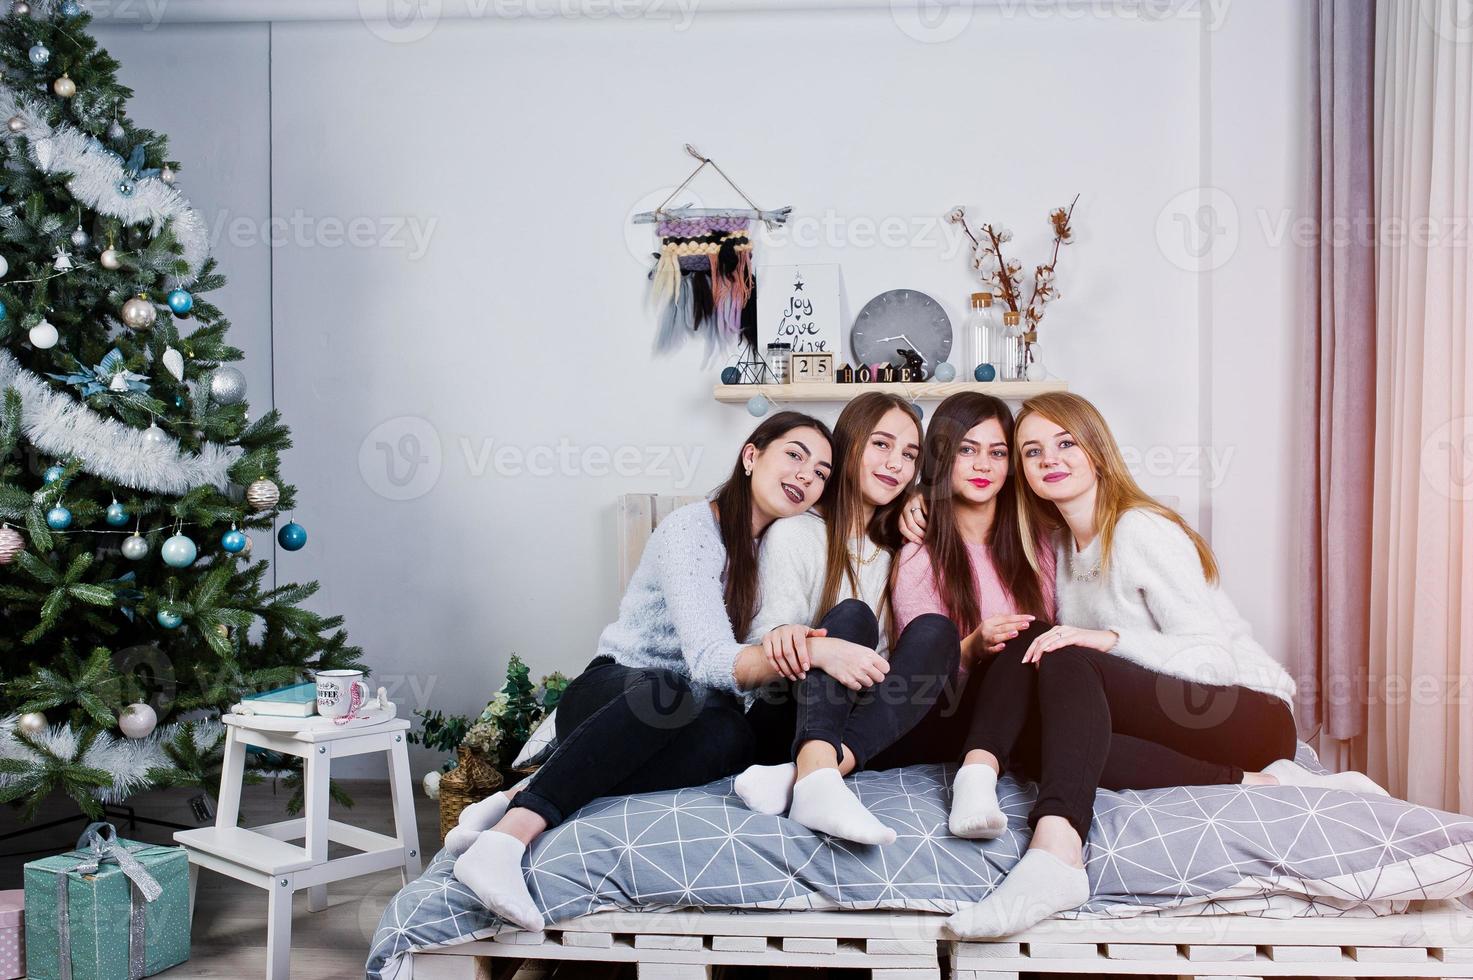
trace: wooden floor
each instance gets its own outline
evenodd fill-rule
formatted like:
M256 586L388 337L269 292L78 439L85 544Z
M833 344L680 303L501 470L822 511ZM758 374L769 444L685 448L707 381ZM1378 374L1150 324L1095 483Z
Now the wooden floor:
M292 957L293 977L299 980L343 980L362 977L369 946L383 909L401 884L397 872L385 872L344 881L329 888L329 907L317 913L307 912L305 890L295 896ZM207 870L200 873L190 960L159 975L174 980L227 977L238 980L264 975L266 892ZM71 849L86 822L80 818L65 825L0 840L0 889L22 888L22 867L25 862ZM383 833L393 833L387 781L342 781L356 805L350 810L333 806L332 818ZM289 818L284 806L290 794L283 788L265 783L243 788L242 824L250 827ZM134 802L138 816L197 826L187 802L197 792L168 790L148 794ZM528 970L518 980L633 980L633 965L566 964L547 972ZM471 957L428 957L416 963L415 980L473 980ZM439 850L437 804L416 791L415 802L422 853L427 859ZM766 980L770 977L838 979L857 975L850 971L740 969L723 971L723 980ZM111 817L121 836L136 840L172 844L172 829L141 823L130 829L121 818ZM29 827L77 812L68 800L51 799ZM0 835L22 829L13 808L0 808Z

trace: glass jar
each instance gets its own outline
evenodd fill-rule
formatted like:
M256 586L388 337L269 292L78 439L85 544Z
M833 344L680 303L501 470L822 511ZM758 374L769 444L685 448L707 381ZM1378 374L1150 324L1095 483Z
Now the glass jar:
M977 366L984 363L996 364L1000 360L1001 324L994 301L993 293L987 292L976 292L971 294L971 307L964 324L964 344L961 352L968 372L974 371Z
M1026 380L1026 344L1021 322L1021 314L1014 311L1005 311L1002 318L1003 332L1001 363L996 364L998 380L1009 382Z
M789 359L791 352L791 344L783 342L772 342L766 346L766 360L772 376L772 384L786 384L789 379Z

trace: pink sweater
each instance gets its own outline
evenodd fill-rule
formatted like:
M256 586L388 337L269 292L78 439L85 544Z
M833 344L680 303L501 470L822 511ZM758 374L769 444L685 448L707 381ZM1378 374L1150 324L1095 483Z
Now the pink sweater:
M928 613L950 616L936 585L930 553L925 547L908 543L901 550L891 597L892 608L898 634L911 620ZM975 581L974 586L983 619L1016 611L1012 600L1000 579L985 545L967 544ZM1041 548L1039 555L1044 567L1040 583L1045 605L1046 615L1051 621L1055 613L1055 556L1051 548Z

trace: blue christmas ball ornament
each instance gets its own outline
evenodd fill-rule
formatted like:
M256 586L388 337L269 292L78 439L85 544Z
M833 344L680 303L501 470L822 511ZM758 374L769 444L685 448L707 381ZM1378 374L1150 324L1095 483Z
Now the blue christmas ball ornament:
M181 394L179 394L174 397L174 403L176 407L183 407L185 403L185 397Z
M732 385L739 383L740 379L740 372L738 368L734 366L727 366L721 373L720 377L723 384Z
M111 526L123 526L129 521L130 516L122 504L115 500L107 507L105 516L106 522Z
M922 405L918 402L912 402L911 406L916 413L918 418L924 419L925 415Z
M768 412L770 405L765 396L758 394L750 398L747 403L747 409L750 415L754 417L762 417Z
M82 11L81 5L75 0L65 0L60 7L60 11L63 16L70 18L79 16Z
M974 372L975 379L980 382L990 382L994 380L996 376L996 369L991 363L982 363L977 366Z
M3 321L6 317L8 311L4 303L0 301L0 321Z
M189 292L183 289L176 288L167 294L167 302L172 312L178 315L184 315L190 312L193 306L193 297Z
M170 609L160 609L156 615L156 620L160 626L166 629L177 629L182 623L182 616L178 613Z
M164 542L159 552L165 563L172 567L181 568L191 565L197 556L197 548L194 542L187 536L176 533Z
M287 551L297 551L305 546L307 539L307 533L304 527L295 522L290 522L280 529L277 536L279 544Z
M64 471L62 467L58 465L52 465L46 469L43 475L43 479L46 484L54 483L62 477Z
M47 512L46 519L47 525L54 530L63 530L70 526L73 516L67 507L60 505L56 505Z
M950 382L954 380L956 376L956 367L948 362L942 362L935 367L934 376L935 380L939 382Z
M221 545L224 550L231 553L239 553L245 549L247 538L245 534L237 529L233 528L222 536Z

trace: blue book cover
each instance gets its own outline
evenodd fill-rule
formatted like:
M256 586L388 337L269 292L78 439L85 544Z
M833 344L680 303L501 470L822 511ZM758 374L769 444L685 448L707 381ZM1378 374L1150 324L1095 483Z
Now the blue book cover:
M309 681L274 690L248 695L241 702L247 704L258 713L268 715L292 717L306 717L316 713L316 683Z

